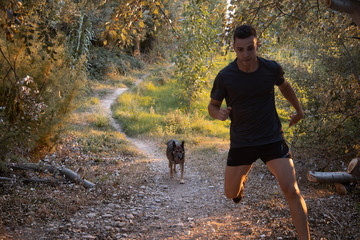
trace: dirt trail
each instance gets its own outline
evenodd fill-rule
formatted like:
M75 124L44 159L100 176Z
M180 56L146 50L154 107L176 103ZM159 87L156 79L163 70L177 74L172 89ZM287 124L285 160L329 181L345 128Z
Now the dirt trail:
M121 229L126 231L119 236L129 239L256 239L291 239L295 234L290 222L286 204L279 193L275 179L263 166L256 164L250 175L258 175L254 180L249 180L247 184L251 188L245 193L246 198L238 206L223 196L223 170L218 171L211 177L197 168L197 160L188 155L185 166L185 184L179 184L179 171L173 180L169 178L168 162L165 155L166 145L158 146L155 141L127 137L146 157L150 167L145 174L151 176L145 184L138 189L133 189L134 207L128 206L128 214L135 216L129 228ZM277 202L274 211L264 214L262 208L257 208L266 196L266 191L275 189ZM110 107L112 102L127 89L118 89L101 101L102 106L111 114ZM283 219L278 224L284 226L278 227L276 223L271 226L266 226L272 214ZM121 132L121 126L110 116L112 125ZM271 188L262 186L262 182L258 183L256 178L270 183ZM271 227L277 228L281 233L276 233ZM214 169L218 166L207 166ZM281 209L281 214L277 213ZM259 190L263 192L258 194Z
M226 205L229 203L222 196L222 178L217 181L209 180L200 173L187 165L185 167L185 184L179 184L179 167L174 179L169 179L169 174L168 161L165 154L166 146L160 147L154 142L142 139L125 137L131 142L146 156L150 167L148 174L154 176L146 185L142 186L139 196L144 198L141 208L143 219L141 219L143 227L140 232L143 232L142 238L153 239L193 239L194 236L191 230L195 228L195 220L207 218L214 212L219 210L221 211L233 208ZM112 103L121 94L127 90L122 88L116 90L101 100L101 104L109 115L112 115L110 108ZM120 125L110 116L111 123L117 131L122 131ZM209 233L210 235L215 231L212 227Z

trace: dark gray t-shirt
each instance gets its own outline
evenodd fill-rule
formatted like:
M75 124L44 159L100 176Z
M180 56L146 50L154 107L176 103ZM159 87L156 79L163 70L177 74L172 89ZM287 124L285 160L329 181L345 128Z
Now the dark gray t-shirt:
M275 62L258 57L259 61L259 67L255 72L249 73L243 72L239 69L235 60L219 72L215 79L211 93L211 98L222 102L225 97L226 105L232 107L230 115L231 122L230 131L230 148L234 148L263 145L283 140L282 127L275 106L274 89L274 85L280 85L284 82L283 71L280 65Z

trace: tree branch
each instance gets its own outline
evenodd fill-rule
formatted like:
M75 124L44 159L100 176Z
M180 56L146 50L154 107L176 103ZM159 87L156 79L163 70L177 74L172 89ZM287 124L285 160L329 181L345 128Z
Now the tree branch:
M16 80L19 81L19 79L16 73L15 69L11 64L8 59L5 55L3 51L2 50L1 45L0 47L0 51L3 57L6 61L11 69L14 73L15 77Z
M170 20L169 17L168 17L160 6L158 6L158 8L166 19L170 26L173 30L177 36L178 37L180 37L180 35L171 22L171 18Z
M353 58L350 52L346 46L345 45L343 41L340 41L340 45L343 47L350 58L351 64L352 62L351 66L352 64L353 74L354 74L356 79L358 80L358 84L360 85L360 78L357 72L357 68L358 69L354 61L353 62Z
M21 164L9 164L8 167L16 169L28 170L41 171L47 171L51 173L57 173L64 176L68 179L75 183L82 185L86 188L92 188L96 185L91 182L85 179L83 179L77 174L73 171L64 167L55 167L51 165L47 164L41 164L27 163L23 163Z

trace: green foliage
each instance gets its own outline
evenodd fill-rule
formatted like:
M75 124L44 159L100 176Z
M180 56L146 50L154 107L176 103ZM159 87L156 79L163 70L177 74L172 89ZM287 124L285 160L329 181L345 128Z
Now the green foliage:
M81 11L78 18L75 23L70 26L68 31L65 45L66 47L65 49L67 53L66 56L71 68L75 68L83 56L89 57L89 46L91 45L91 41L93 37L92 23L91 22L88 15L82 11ZM88 61L84 61L85 67L87 62Z
M209 70L213 67L213 58L219 49L220 43L220 36L224 29L223 21L225 9L224 3L217 1L211 1L202 3L198 3L198 1L189 1L189 3L183 7L185 8L181 21L181 30L178 37L179 47L175 59L177 70L176 72L179 86L181 89L182 108L188 112L191 110L193 102L197 99L200 93L204 91L204 88L208 86L207 78L209 74Z
M1 122L0 144L1 148L1 160L4 160L5 154L16 144L17 147L21 147L28 146L31 139L30 135L32 131L37 131L41 121L41 116L46 107L39 94L39 90L35 87L30 88L34 83L33 79L27 75L21 81L17 81L14 85L8 88L2 88L2 93L0 114Z
M96 97L92 97L92 99L91 97L89 103L92 105L99 105L100 103L100 99Z
M301 125L303 127L299 130L299 134L302 134L301 143L305 144L320 143L315 146L320 152L324 152L332 154L347 156L358 156L360 153L359 141L360 142L359 132L360 115L359 111L360 107L360 100L359 96L360 86L355 78L351 74L347 76L342 76L338 74L338 69L336 69L341 62L336 62L336 66L332 65L328 62L328 66L322 66L327 74L321 73L320 79L328 75L329 78L322 82L311 82L307 92L309 100L307 103L307 117ZM320 73L315 73L315 76ZM322 94L318 95L320 91Z
M153 73L135 89L131 92L123 93L112 107L114 116L121 124L126 134L132 136L141 134L146 135L150 135L173 137L178 135L191 136L195 135L212 136L228 139L228 133L229 121L222 122L213 120L209 120L207 112L197 110L206 108L208 100L202 102L201 107L199 106L191 113L186 114L179 110L179 104L180 101L177 94L179 90L177 81L171 78L165 81L159 81L159 75L170 76L169 70L162 70L156 69Z
M107 2L99 9L105 17L105 19L99 19L105 26L100 33L99 37L104 45L113 46L118 46L129 49L134 55L140 55L140 43L150 43L155 40L159 32L163 27L167 28L167 24L169 21L171 15L167 9L172 3L167 0L143 0L139 1L131 0L124 0L120 2L112 0Z
M1 97L0 102L1 126L1 133L0 137L2 146L1 159L5 158L7 154L16 152L21 155L26 155L31 152L36 152L56 139L59 130L66 115L72 108L72 103L83 83L84 77L84 55L86 46L76 53L76 57L72 57L77 62L71 62L67 60L69 56L66 52L65 47L62 43L65 36L58 31L60 16L64 13L54 1L45 6L41 0L23 4L19 1L12 1L5 5L0 5L7 10L1 12L0 18L2 22L0 36L1 61L0 72L2 83L0 87ZM81 47L82 43L77 44Z
M94 119L92 123L96 128L103 129L109 128L111 127L110 120L110 119L102 114L95 114L93 117Z
M45 5L43 0L28 1L24 2L16 0L12 0L8 1L4 1L0 2L1 15L0 22L0 26L2 38L11 43L20 42L23 44L22 46L29 55L34 50L30 48L35 44L37 44L38 48L50 56L54 59L56 53L55 49L57 40L56 37L57 35L55 26L61 10L57 9L57 1L53 1Z
M14 64L1 64L0 73L3 78L3 83L0 87L1 93L1 101L0 103L2 107L1 114L2 123L1 128L1 141L4 146L3 158L6 153L16 149L21 150L22 154L25 154L37 147L48 143L49 137L53 137L55 133L61 125L63 119L72 107L71 102L75 98L77 91L81 86L83 76L76 74L79 70L74 70L73 72L67 71L68 66L60 61L51 63L48 58L43 59L39 56L33 55L29 57L19 51L16 60L11 59L9 62L14 62ZM5 52L2 59L3 63L5 63L8 55L15 57ZM12 45L8 42L8 46ZM22 76L21 80L18 76ZM35 66L32 64L36 62Z
M154 113L152 106L154 102L152 100L149 96L141 96L138 94L124 93L118 98L117 103L112 106L113 110L113 116L120 121L123 129L126 134L132 136L149 132L156 130L156 125L163 121L161 115Z

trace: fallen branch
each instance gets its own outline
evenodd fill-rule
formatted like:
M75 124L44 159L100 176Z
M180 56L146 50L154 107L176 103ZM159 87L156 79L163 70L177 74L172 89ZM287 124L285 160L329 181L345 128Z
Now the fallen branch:
M13 181L13 179L11 178L4 177L0 177L0 181Z
M40 171L53 173L58 174L64 176L71 181L78 184L82 185L86 188L92 188L96 185L91 182L85 179L82 179L78 174L71 170L67 168L63 167L55 167L51 165L47 164L40 164L28 163L16 164L12 163L14 164L10 164L7 166L14 169L29 170Z
M92 183L91 182L86 180L87 179L83 179L77 174L73 171L69 169L62 167L59 170L61 175L63 175L67 178L71 180L76 183L83 185L86 188L92 188L96 185Z
M357 182L360 178L360 162L357 158L353 158L355 159L352 159L348 166L347 171L348 172L342 171L344 172L321 172L309 171L307 176L309 181L313 182L326 183L336 183L347 184L353 182Z
M347 170L347 172L343 171L344 172L321 172L309 171L307 176L308 180L312 182L327 183L334 183L335 185L336 191L339 195L343 195L347 194L360 179L360 161L356 158L349 163Z
M327 183L347 183L352 182L355 180L354 179L351 174L350 174L346 172L319 172L309 171L308 174L308 180L312 182Z
M59 184L55 181L50 179L43 179L35 178L37 179L29 178L23 178L19 181L21 181L25 184L34 183L39 183L52 185L56 185Z

